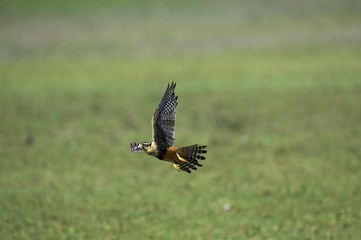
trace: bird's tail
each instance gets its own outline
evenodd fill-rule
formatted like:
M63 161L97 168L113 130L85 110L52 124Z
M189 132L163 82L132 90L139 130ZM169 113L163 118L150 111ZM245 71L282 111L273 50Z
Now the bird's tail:
M193 170L197 170L197 167L202 167L202 164L199 163L198 160L203 160L207 159L202 155L208 152L205 150L207 146L205 145L194 144L196 145L192 145L184 147L178 148L177 151L178 155L182 158L186 160L186 161L176 165L178 165L178 169L182 171L187 171L185 172L191 173L191 169Z

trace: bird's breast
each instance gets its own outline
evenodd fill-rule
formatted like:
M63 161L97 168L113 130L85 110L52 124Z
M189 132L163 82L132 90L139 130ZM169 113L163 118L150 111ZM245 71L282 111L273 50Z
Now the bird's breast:
M174 162L178 160L177 152L177 148L173 146L169 147L168 147L162 159L161 160L169 161Z

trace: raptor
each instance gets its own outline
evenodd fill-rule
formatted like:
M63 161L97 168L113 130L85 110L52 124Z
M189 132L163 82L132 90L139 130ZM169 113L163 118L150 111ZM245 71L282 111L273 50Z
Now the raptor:
M167 88L159 104L154 113L151 121L152 129L152 142L131 143L130 146L132 152L143 152L164 161L170 162L179 171L183 171L189 173L193 170L197 170L197 167L202 167L199 161L207 159L202 155L207 153L206 145L195 144L188 146L178 148L174 146L175 138L175 130L176 108L178 104L178 97L175 93L176 82L172 82L170 85L169 82Z

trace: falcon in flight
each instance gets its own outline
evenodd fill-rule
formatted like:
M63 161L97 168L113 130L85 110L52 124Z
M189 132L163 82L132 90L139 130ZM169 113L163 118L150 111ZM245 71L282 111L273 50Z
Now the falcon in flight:
M175 136L175 128L176 108L178 104L178 96L175 95L175 91L176 83L172 82L167 88L160 102L153 115L151 123L152 123L152 142L131 143L130 146L132 152L144 152L161 160L173 163L173 166L179 171L184 171L191 174L191 170L197 170L197 167L203 167L198 161L207 159L203 156L207 151L205 145L196 144L178 148L174 146Z

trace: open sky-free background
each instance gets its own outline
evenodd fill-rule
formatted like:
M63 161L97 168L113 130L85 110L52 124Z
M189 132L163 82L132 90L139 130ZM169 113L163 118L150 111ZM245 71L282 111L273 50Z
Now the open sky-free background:
M2 0L0 10L0 239L361 239L361 2L356 0L200 1L172 1L168 0L146 1L88 1ZM204 167L190 174L178 172L169 164L142 154L131 154L128 143L151 140L150 119L167 85L176 80L179 99L177 114L176 145L181 146L199 143L208 145L207 160L203 161Z

